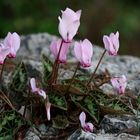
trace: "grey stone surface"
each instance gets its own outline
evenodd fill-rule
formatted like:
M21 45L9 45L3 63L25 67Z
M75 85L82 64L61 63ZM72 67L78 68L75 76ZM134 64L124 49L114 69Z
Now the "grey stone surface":
M95 140L96 136L96 134L88 132L86 132L82 130L79 129L75 131L67 140Z
M140 92L140 58L131 56L121 56L119 55L114 57L110 56L106 53L99 68L97 72L98 73L104 72L106 68L109 72L110 72L112 76L118 76L124 74L128 78L128 82L127 89L131 91L132 91L133 94L138 95ZM56 40L58 38L55 36L53 36L46 33L42 33L38 34L34 34L22 37L22 42L21 47L17 55L17 60L23 59L27 64L29 64L34 67L37 71L41 71L42 69L42 65L40 62L41 54L44 54L48 56L53 62L54 60L54 59L50 51L49 47L52 40ZM93 50L94 50L92 62L92 66L86 70L89 72L92 73L94 70L103 52L103 49L95 45ZM70 48L68 58L68 62L76 62L73 51L73 43ZM102 86L101 88L107 93L114 93L114 91L110 85L108 84ZM73 74L69 71L69 72L66 73L62 71L61 73L65 73L65 78L69 77ZM68 73L70 74L70 76L67 74Z
M132 128L136 128L137 123L135 117L131 115L120 115L122 116L116 115L118 116L110 115L105 115L100 125L102 130L104 130L106 134L107 133L118 133L124 131L122 130L126 130Z

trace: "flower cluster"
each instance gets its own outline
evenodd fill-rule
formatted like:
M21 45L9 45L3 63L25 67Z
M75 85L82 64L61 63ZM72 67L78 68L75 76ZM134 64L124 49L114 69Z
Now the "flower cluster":
M59 19L59 25L58 27L59 31L59 32L62 38L56 41L53 41L50 46L51 51L56 59L61 63L65 63L67 59L67 54L72 41L74 36L77 34L78 29L80 25L80 22L81 10L79 10L76 12L68 8L67 7L65 11L62 11L62 16L57 18ZM91 42L87 39L82 40L84 41L75 42L74 47L74 53L76 58L79 62L79 64L83 67L90 67L92 63L91 62L93 54L93 46ZM119 33L118 30L115 34L111 32L109 36L105 35L103 37L103 41L105 48L105 52L107 51L110 56L116 56L119 49ZM111 83L114 88L120 94L124 93L127 83L126 77L124 75L120 77L115 77L111 78ZM93 128L93 124L85 122L86 118L86 116L84 112L82 112L79 117L80 122L83 129L83 130L87 132L87 131L92 132L94 127ZM95 71L92 76L90 80L93 78L96 71ZM101 61L99 61L99 64L100 64ZM98 67L99 65L97 65L97 69ZM103 56L105 54L104 52ZM73 78L75 76L74 74ZM90 83L89 81L88 85Z
M74 36L75 36L77 32L80 25L80 22L81 10L79 10L76 12L75 12L69 8L65 8L67 9L64 11L62 11L62 15L61 19L59 16L59 27L58 27L60 35L62 36L62 39L56 40L58 41L53 41L50 46L51 51L56 59L58 59L60 63L65 63L67 59L67 55L69 48ZM89 40L87 39L82 40L84 41L75 42L74 47L74 52L75 56L80 63L82 67L90 67L91 65L91 61L93 53L93 46ZM104 35L103 37L103 41L105 48L109 55L114 56L116 56L119 49L119 33L118 31L115 33L110 33L110 35ZM116 89L119 94L124 93L126 87L127 81L125 80L122 81L124 82L120 82L122 78L125 79L123 75L122 77L114 78L111 79L112 86ZM60 50L60 54L58 58L57 57ZM60 49L61 46L61 51Z
M66 8L65 11L62 11L62 15L58 17L59 21L58 29L60 34L62 38L54 41L51 43L50 48L51 51L54 56L55 60L54 66L52 72L51 78L57 78L56 69L60 68L58 67L60 63L66 63L67 59L67 54L69 50L70 46L75 35L76 35L80 25L81 9L76 12L75 12L69 8ZM94 49L92 43L87 39L82 40L84 41L78 41L74 43L74 55L78 62L78 66L80 65L85 68L91 66L92 64L92 58ZM5 58L15 58L18 50L20 46L20 38L18 34L14 32L13 34L9 32L2 43L0 43L0 64L4 64ZM111 33L109 36L105 35L103 37L103 41L105 49L105 50L99 62L88 83L89 84L94 77L96 71L103 57L107 51L110 56L116 56L118 52L119 48L119 33L118 30L115 34ZM36 94L44 98L42 98L45 104L48 121L49 120L51 119L50 110L51 104L49 101L48 96L45 91L36 84L36 82L35 78L31 78L30 81L31 91ZM111 83L114 88L117 92L118 94L122 94L125 93L125 89L127 85L127 81L126 77L123 75L121 76L116 76L111 78ZM83 111L79 116L80 124L84 131L89 132L93 132L94 128L94 126L92 123L86 122L86 115ZM73 81L72 79L68 87L67 91L68 91L71 85ZM75 72L73 78L75 77L76 71Z

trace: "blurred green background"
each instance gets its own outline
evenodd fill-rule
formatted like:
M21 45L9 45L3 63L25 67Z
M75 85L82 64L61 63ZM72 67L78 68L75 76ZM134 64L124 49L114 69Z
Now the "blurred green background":
M115 32L118 30L120 33L120 42L121 40L120 54L129 54L133 55L140 56L140 0L0 0L0 38L4 38L8 31L15 31L21 34L27 35L26 34L42 32L47 32L55 35L59 35L58 32L58 16L61 15L60 10L65 10L66 7L72 8L74 10L82 9L81 25L79 29L79 33L77 39L81 38L82 39L87 38L95 44L103 46L102 40L102 36L111 32Z

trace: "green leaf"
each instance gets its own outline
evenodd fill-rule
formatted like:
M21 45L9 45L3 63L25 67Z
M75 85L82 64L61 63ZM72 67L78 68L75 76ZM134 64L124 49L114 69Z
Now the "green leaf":
M14 139L16 132L16 131L21 125L26 124L25 120L16 112L13 110L9 111L7 111L3 112L2 117L0 119L0 140L10 140Z
M93 119L97 124L99 121L99 108L97 104L96 103L96 102L93 97L89 96L84 97L82 98L83 97L71 95L71 97L72 101L84 111L88 113Z
M27 86L27 72L25 66L23 62L21 62L21 63L17 65L13 73L12 72L12 76L9 86L10 89L16 91L25 91Z
M126 104L120 100L115 97L117 96L110 96L104 93L100 90L92 90L94 91L90 91L91 96L96 99L96 102L100 107L102 115L111 114L133 114L133 112L131 108Z
M48 57L43 54L42 57L43 69L44 73L43 71L44 76L43 74L44 80L44 82L47 82L49 79L51 75L53 64L52 63L48 58Z
M64 96L63 96L59 94L54 92L49 92L51 93L48 93L50 103L54 106L61 109L66 110L67 110L67 104Z

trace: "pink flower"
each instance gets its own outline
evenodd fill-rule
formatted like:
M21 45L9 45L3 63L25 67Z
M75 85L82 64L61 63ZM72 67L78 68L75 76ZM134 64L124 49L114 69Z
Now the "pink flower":
M61 62L59 63L65 63L67 58L67 54L70 44L71 43L67 43L63 42L62 45L60 53L58 60ZM57 57L60 47L62 40L63 39L58 39L60 40L54 41L52 42L50 46L50 49L53 54L56 60L57 58Z
M87 67L91 66L91 60L93 53L93 47L91 43L88 39L84 39L83 42L81 40L78 44L78 42L75 42L74 49L75 56L79 62L80 62L83 67Z
M2 65L3 64L5 59L9 53L10 49L9 51L9 48L5 47L1 42L0 45L0 65Z
M108 36L106 35L103 36L103 40L105 47L106 51L107 49L108 54L113 56L117 55L117 54L119 47L119 32L116 32L116 34L112 33Z
M4 45L5 47L10 49L10 51L8 55L9 58L15 58L16 57L16 53L20 47L20 38L18 34L16 32L12 33L9 32L5 38L4 41Z
M79 117L79 121L80 119L81 126L85 132L93 132L94 127L92 123L88 122L89 123L84 122L86 121L86 114L83 112L82 111Z
M33 93L36 93L43 97L45 99L46 99L46 95L45 91L41 89L36 87L36 83L35 78L31 78L30 81L31 88Z
M65 42L71 42L73 38L76 34L80 25L80 22L81 10L79 10L76 12L75 12L69 8L66 8L65 11L61 11L62 13L62 17L59 16L58 18L59 20L59 27L58 25L59 32Z
M47 118L49 122L51 117L50 112L51 104L52 103L48 102L45 104L46 106Z
M119 94L123 94L125 91L125 89L127 85L127 80L125 76L126 75L123 75L119 77L115 77L111 78L111 82L112 86L116 89Z

